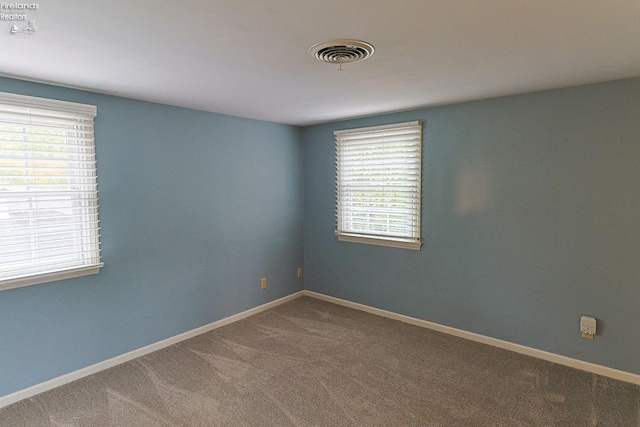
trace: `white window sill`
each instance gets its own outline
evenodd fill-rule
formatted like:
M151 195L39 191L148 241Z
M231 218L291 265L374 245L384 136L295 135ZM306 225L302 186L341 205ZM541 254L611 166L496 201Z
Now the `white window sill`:
M67 279L96 274L104 264L101 263L97 265L73 269L47 273L36 275L5 280L0 280L0 291L5 290L52 282Z
M422 241L416 242L391 239L384 239L341 234L337 234L338 240L340 241L373 245L382 246L405 249L416 250L420 250L422 245Z

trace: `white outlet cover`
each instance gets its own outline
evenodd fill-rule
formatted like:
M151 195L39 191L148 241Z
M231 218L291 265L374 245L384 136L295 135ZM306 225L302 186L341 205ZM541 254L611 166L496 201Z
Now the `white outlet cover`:
M582 316L580 322L580 331L583 333L594 335L596 334L596 320L594 317L586 316Z

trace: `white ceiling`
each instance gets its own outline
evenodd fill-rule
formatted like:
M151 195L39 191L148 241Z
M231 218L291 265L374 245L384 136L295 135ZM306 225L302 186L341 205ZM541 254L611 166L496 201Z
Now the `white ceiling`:
M0 74L226 114L290 124L303 125L400 110L640 76L640 0L403 0L383 1L361 0L179 0L59 0L39 2L39 9L26 14L38 26L37 34L8 34L10 21L0 21ZM377 52L367 61L344 66L343 72L336 66L318 62L307 53L310 45L335 38L354 38L372 42Z

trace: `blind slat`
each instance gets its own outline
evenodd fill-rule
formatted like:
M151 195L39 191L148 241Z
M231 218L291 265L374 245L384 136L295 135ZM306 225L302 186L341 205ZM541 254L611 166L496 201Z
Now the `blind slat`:
M91 266L100 264L99 252L95 252L99 255L95 257L79 256L72 258L68 256L65 258L60 257L48 260L39 264L31 263L24 261L21 263L13 263L6 271L12 275L10 277L15 278L57 271L77 267L79 262L81 262L87 266Z
M6 252L7 253L0 252L0 256L9 257L20 260L20 258L24 256L23 260L28 260L33 259L35 254L40 263L43 260L75 254L83 254L85 251L75 251L71 249L76 245L78 239L69 238L71 239L63 239L52 242L46 242L46 244L40 244L36 246L30 246L26 244L21 247L14 245L12 253ZM14 264L20 261L13 261ZM57 242L57 246L53 244Z

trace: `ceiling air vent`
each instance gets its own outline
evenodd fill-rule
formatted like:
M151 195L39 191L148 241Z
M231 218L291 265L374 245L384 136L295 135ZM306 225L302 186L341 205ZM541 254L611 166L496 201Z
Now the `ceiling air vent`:
M338 39L316 44L310 48L309 53L314 57L320 61L333 64L343 64L357 62L365 59L373 55L375 50L372 45L364 41L348 39Z

